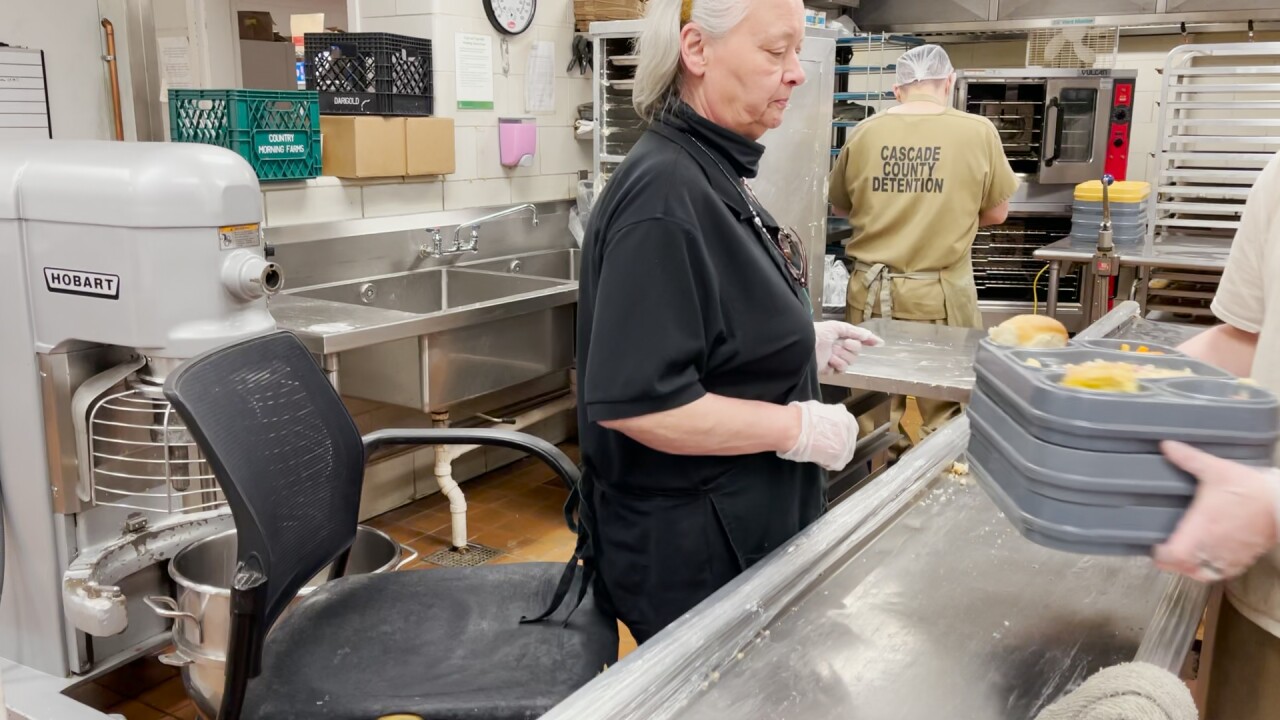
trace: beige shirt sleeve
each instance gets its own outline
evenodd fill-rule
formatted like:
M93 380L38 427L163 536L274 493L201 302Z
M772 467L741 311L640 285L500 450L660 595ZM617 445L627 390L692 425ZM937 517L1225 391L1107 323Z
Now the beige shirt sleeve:
M989 131L987 135L989 164L990 171L981 207L983 211L993 208L1010 199L1019 186L1018 178L1012 169L1005 155L1001 138L994 125L987 121Z
M1232 244L1227 264L1212 306L1213 313L1222 321L1245 332L1259 333L1264 323L1265 303L1263 281L1265 247L1271 236L1276 203L1277 185L1280 181L1280 153L1272 158L1250 191L1241 219L1241 223Z
M841 149L834 167L831 172L828 179L828 201L833 207L846 212L852 208L852 203L849 192L847 176L847 169L849 153L849 145L847 144Z

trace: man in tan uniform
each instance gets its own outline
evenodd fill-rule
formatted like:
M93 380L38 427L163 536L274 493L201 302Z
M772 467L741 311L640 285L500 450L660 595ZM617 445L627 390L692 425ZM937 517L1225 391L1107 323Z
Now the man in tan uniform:
M999 134L990 120L948 107L955 74L947 54L937 45L923 45L904 53L897 62L895 92L899 105L859 123L841 152L829 180L829 200L835 212L849 217L853 234L846 244L846 256L854 263L848 287L847 320L855 325L877 316L974 328L982 328L970 251L979 226L1001 224L1007 217L1009 200L1019 183L1005 156ZM956 403L918 400L926 434L961 412ZM906 399L895 398L892 423L899 423Z
M1159 566L1205 581L1229 580L1220 614L1206 635L1207 658L1200 666L1208 670L1205 716L1209 720L1259 720L1280 718L1280 470L1251 468L1174 444L1165 449L1170 460L1199 479L1195 500L1168 543L1154 552ZM1273 158L1251 190L1212 309L1223 324L1187 341L1182 350L1242 377L1251 377L1274 393L1280 392L1280 249L1280 156Z

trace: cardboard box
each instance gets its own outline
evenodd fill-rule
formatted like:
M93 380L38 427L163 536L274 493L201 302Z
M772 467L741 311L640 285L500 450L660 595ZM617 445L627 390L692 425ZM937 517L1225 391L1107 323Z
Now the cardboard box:
M456 169L454 119L442 117L406 117L406 136L407 174L411 176L436 175L444 175L454 173Z
M240 40L242 78L242 87L246 89L289 90L297 91L298 87L295 51L292 43Z
M239 38L243 40L254 40L270 42L274 40L274 22L270 13L261 11L238 11Z
M321 116L323 175L347 178L399 177L406 175L406 142L405 119L376 116Z

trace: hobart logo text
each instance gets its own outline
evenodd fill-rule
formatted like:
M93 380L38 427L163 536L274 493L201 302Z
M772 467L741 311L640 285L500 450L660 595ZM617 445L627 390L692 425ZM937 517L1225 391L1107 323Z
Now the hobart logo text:
M115 275L46 267L44 271L47 289L51 292L109 299L119 299L119 277Z

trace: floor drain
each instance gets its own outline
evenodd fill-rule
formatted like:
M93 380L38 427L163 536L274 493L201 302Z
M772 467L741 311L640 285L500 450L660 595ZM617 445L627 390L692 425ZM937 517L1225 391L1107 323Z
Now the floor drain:
M472 567L481 565L503 554L498 550L478 544L470 543L466 553L456 551L451 548L443 548L424 558L422 561L444 567Z

